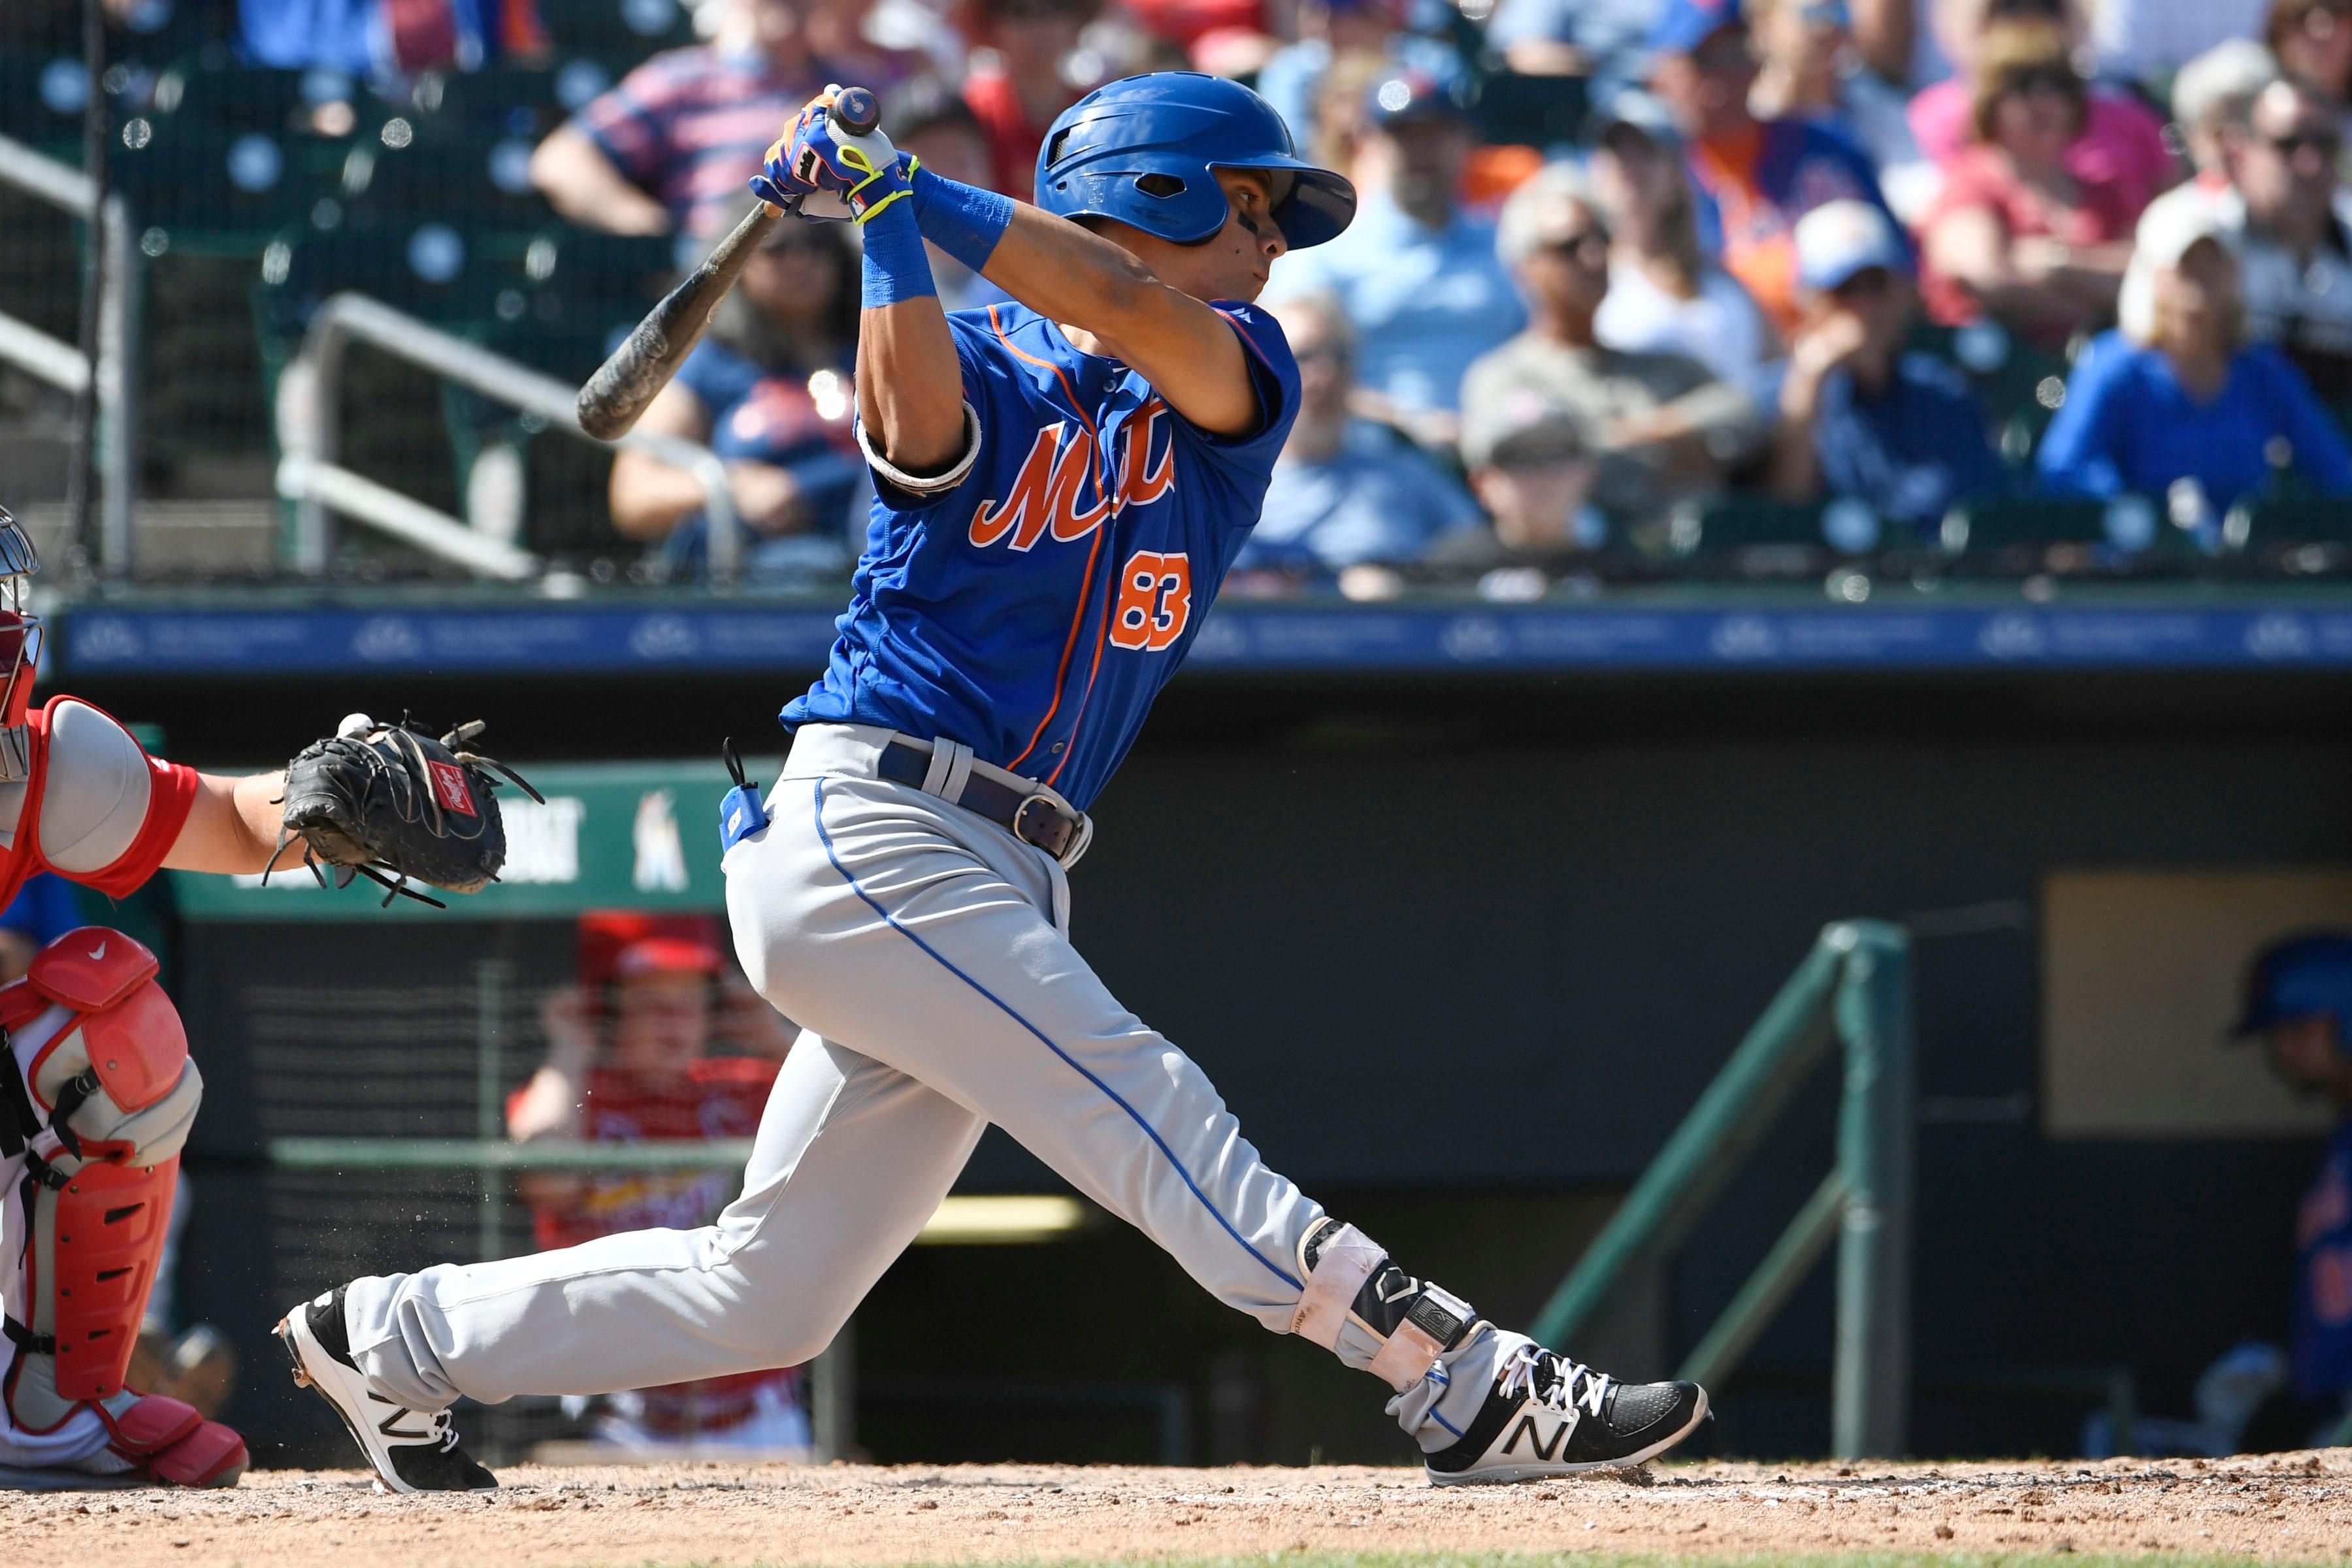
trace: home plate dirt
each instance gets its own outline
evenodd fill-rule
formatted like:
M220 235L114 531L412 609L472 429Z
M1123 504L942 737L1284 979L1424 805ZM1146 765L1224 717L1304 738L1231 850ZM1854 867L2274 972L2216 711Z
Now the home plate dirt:
M25 1562L102 1561L116 1568L204 1563L390 1568L394 1565L910 1563L1458 1552L1774 1555L1854 1551L2014 1555L2058 1552L2242 1555L2277 1561L2343 1560L2352 1550L2352 1451L2230 1460L1822 1465L1691 1464L1540 1486L1435 1490L1415 1470L1364 1468L911 1468L680 1465L508 1469L503 1490L480 1496L390 1498L354 1472L255 1472L228 1492L0 1493L0 1535Z

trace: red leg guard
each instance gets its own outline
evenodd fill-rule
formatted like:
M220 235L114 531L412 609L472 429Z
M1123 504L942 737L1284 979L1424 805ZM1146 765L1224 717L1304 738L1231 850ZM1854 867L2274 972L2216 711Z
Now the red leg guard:
M226 1426L203 1419L194 1408L173 1399L133 1394L126 1398L93 1406L109 1431L113 1452L141 1464L152 1479L163 1483L189 1487L226 1487L235 1485L250 1461L241 1436Z
M55 1335L58 1392L67 1399L105 1399L121 1391L142 1311L151 1290L176 1184L177 1156L151 1168L95 1163L75 1173L61 1193L37 1189L30 1280L36 1330Z

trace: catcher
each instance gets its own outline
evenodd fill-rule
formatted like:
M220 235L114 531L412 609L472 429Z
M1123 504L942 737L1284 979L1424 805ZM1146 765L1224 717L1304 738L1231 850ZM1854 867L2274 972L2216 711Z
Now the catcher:
M248 1463L242 1438L182 1403L130 1390L124 1378L165 1235L180 1160L203 1090L177 1013L158 984L155 955L118 931L85 926L44 947L22 981L0 989L0 1307L5 1307L5 1374L0 1381L0 1485L69 1485L75 1478L120 1478L187 1486L232 1486ZM467 892L493 880L505 854L503 830L487 768L515 775L467 750L478 724L437 741L403 726L376 726L357 714L278 773L223 778L148 756L121 725L94 705L64 695L30 709L42 627L24 605L37 557L24 530L0 508L0 907L36 872L47 869L115 898L132 892L160 868L247 874L327 861L341 883L364 874L395 894L416 879Z

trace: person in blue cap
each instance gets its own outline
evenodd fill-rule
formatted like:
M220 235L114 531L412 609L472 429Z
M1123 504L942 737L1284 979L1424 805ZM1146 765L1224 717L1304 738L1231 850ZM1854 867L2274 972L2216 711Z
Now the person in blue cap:
M2285 1445L2339 1421L2352 1381L2352 932L2312 931L2276 941L2257 955L2248 969L2244 1008L2232 1037L2260 1040L2273 1071L2300 1094L2325 1100L2340 1118L2327 1142L2318 1173L2301 1203L2295 1227L2296 1254L2290 1342L2291 1389L2298 1408L2290 1414Z

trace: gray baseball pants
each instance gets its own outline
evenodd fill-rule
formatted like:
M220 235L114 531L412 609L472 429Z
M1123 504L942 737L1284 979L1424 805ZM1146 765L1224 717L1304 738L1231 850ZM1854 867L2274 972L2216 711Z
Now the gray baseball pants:
M348 1289L346 1317L354 1360L380 1393L415 1409L436 1410L457 1399L609 1392L804 1362L825 1348L864 1295L938 1208L988 1121L999 1124L1089 1199L1151 1236L1207 1290L1277 1333L1291 1330L1302 1296L1300 1242L1324 1211L1262 1161L1197 1065L1118 1004L1068 942L1069 889L1062 866L982 816L871 774L887 730L804 726L767 802L771 826L727 851L728 903L739 956L753 986L805 1030L779 1073L738 1198L708 1227L621 1234L530 1257L359 1279ZM1481 1326L1389 1407L1426 1451L1454 1442L1521 1337ZM1382 1342L1349 1321L1332 1349L1347 1364L1368 1369Z

